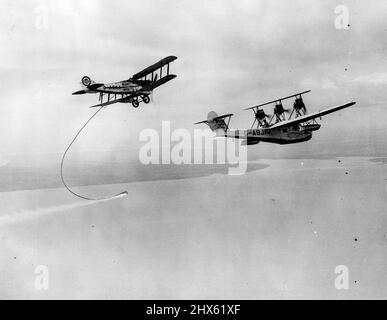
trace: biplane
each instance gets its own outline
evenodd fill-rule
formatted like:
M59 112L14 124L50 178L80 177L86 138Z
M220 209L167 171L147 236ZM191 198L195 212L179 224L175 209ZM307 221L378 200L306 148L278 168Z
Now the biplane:
M311 139L313 131L319 130L321 125L317 123L316 119L326 115L354 105L357 102L352 102L325 109L321 111L308 114L302 95L311 92L309 90L244 109L245 110L252 110L254 113L254 120L250 129L240 130L230 129L229 126L231 118L234 114L227 114L219 116L213 111L209 113L206 120L194 124L207 124L212 131L215 132L217 137L221 137L238 139L242 139L242 145L254 145L260 142L264 142L280 144L290 144L303 142ZM292 110L285 109L281 101L295 97ZM262 107L266 106L274 103L273 114L267 115ZM290 115L286 119L286 114Z
M174 56L169 56L150 66L132 76L127 80L107 84L94 82L90 77L84 76L81 80L82 90L73 93L73 95L77 95L89 93L99 94L99 104L90 107L103 107L117 103L131 103L134 108L137 108L141 102L148 103L150 102L150 96L154 89L162 85L176 77L177 76L169 73L169 64L178 58ZM104 97L108 97L104 103Z

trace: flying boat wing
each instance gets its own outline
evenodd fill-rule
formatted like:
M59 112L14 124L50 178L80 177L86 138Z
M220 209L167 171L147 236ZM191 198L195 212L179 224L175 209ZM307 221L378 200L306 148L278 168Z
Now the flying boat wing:
M326 115L354 105L357 102L352 102L345 104L325 109L321 111L305 115L289 120L282 121L270 126L270 129L284 127L290 127L310 120L321 117Z

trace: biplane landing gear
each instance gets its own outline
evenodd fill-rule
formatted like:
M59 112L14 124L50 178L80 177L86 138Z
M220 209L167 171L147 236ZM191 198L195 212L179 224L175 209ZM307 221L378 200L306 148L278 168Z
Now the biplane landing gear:
M139 107L139 103L137 99L133 99L132 101L132 105L134 108L138 108Z
M144 95L142 99L145 104L147 104L151 101L150 100L149 96L145 95L145 97Z

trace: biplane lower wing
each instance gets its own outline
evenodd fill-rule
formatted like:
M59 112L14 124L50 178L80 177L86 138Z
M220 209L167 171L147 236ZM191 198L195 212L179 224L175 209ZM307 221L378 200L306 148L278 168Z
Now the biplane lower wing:
M165 76L162 78L147 85L143 87L139 90L134 93L133 92L133 96L137 96L142 94L144 92L151 91L158 87L175 78L177 76L172 74L171 74L166 76Z
M279 122L271 126L270 125L270 129L284 127L290 127L310 120L321 117L328 114L332 113L351 106L357 103L355 102L352 102L345 104L326 109L325 109L321 111L309 114L302 116L289 120Z
M90 108L103 107L117 103L121 102L125 102L124 101L129 99L132 96L125 96L125 97L109 101L102 103L96 105L90 106Z
M148 67L132 76L131 79L137 80L146 76L157 70L170 63L177 59L177 57L175 56L169 56Z

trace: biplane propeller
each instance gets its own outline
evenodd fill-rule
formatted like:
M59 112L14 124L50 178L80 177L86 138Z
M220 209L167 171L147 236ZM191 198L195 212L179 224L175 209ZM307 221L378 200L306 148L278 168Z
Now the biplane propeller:
M169 64L178 58L174 56L169 56L150 66L132 76L127 80L107 84L94 82L90 77L84 76L81 80L81 84L84 89L73 93L75 95L90 93L99 94L99 104L90 107L105 107L112 104L119 103L131 103L133 107L137 108L141 102L147 103L151 102L150 95L152 98L153 90L176 77L176 75L169 73ZM107 101L104 102L104 97L107 96Z
M309 114L307 113L305 105L302 99L302 95L311 91L306 91L268 102L244 109L245 110L252 110L254 113L254 119L253 124L250 129L237 130L229 128L229 124L232 114L218 116L215 112L211 111L208 115L207 120L195 124L205 123L215 132L217 137L224 137L228 138L243 139L242 144L247 145L252 145L260 142L264 142L280 144L289 144L307 141L311 139L313 131L319 130L321 125L316 122L316 119L326 115L354 105L357 102L352 102L325 109L321 111ZM285 119L285 114L291 111L284 108L281 101L295 97L293 108L288 119ZM275 103L272 117L268 123L266 119L270 117L261 107ZM229 117L228 124L223 120ZM253 127L257 122L257 128ZM274 123L271 120L276 119Z

